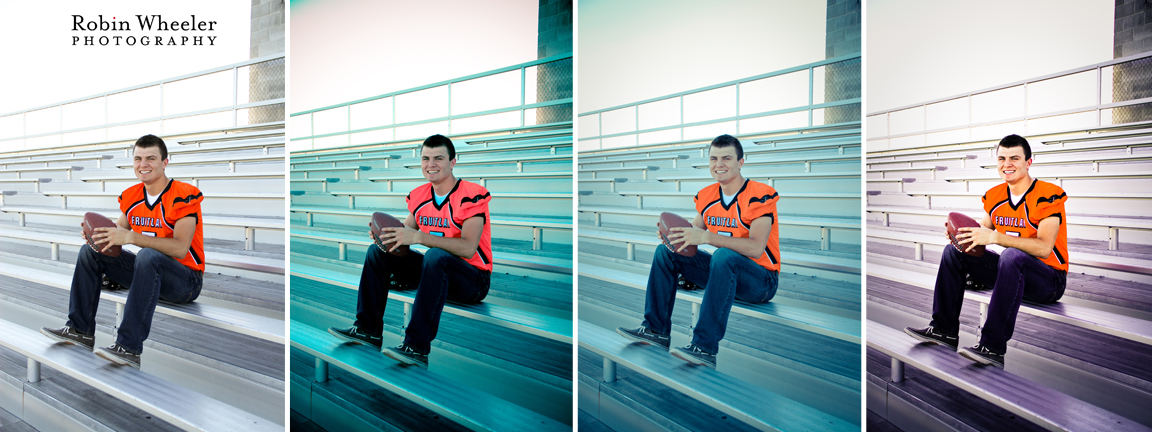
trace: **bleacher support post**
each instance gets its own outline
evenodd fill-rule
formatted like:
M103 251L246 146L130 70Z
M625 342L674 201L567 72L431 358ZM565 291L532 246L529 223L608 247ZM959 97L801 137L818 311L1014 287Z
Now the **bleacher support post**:
M617 363L605 357L603 360L603 381L606 383L610 383L616 381L616 369Z
M245 250L255 250L255 229L250 227L245 227Z
M338 250L338 254L339 260L343 261L346 260L347 252L347 244L345 243L339 243Z
M627 247L626 257L628 261L635 261L635 243L629 243L628 242Z
M1108 246L1109 250L1119 250L1119 229L1115 227L1109 227L1109 244Z
M30 383L36 383L40 381L40 362L30 357L27 360L27 381Z
M831 229L827 227L821 227L821 250L831 250Z
M532 245L533 250L542 250L542 242L543 244L542 235L542 228L534 227L533 230L533 247Z
M60 245L57 243L52 243L51 246L51 260L54 261L59 261L60 259Z
M915 246L915 260L918 261L922 261L923 259L923 250L924 244L922 243L916 243Z
M116 328L118 328L122 322L124 315L125 303L120 302L116 302L116 314L115 318Z
M904 378L904 362L895 357L891 357L891 381L895 383L903 382Z
M695 302L691 302L691 313L688 331L690 334L694 332L695 325L698 321L700 314L701 303Z
M315 381L322 383L328 381L328 370L329 364L325 361L319 358L315 358Z

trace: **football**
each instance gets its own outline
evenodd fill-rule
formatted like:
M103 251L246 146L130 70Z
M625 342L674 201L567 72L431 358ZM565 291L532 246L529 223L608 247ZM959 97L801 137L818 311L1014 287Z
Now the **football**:
M957 240L956 235L960 233L959 229L967 227L979 227L980 225L977 221L961 213L951 211L945 224L947 235L952 245L962 252L965 252L966 247ZM968 255L978 257L983 255L985 251L985 245L980 245L967 252Z
M378 237L385 227L404 227L403 222L388 214L380 212L375 212L369 224L373 241L382 251L387 252L391 248L392 244L385 244L380 241ZM398 248L394 251L389 253L395 256L406 256L410 247L405 245Z
M678 215L669 212L665 212L660 215L659 221L657 225L659 230L659 235L664 245L671 251L675 253L682 243L672 244L668 237L672 233L671 229L681 227L691 227L692 225L688 220ZM682 251L677 253L684 256L694 256L697 252L697 246L693 245L686 248Z
M81 225L83 230L83 236L90 247L99 253L103 247L96 243L92 237L96 232L96 228L112 227L116 227L116 224L108 218L100 214L93 212L89 212L85 214ZM114 257L119 256L122 250L122 245L111 246L107 251L101 253L105 255Z

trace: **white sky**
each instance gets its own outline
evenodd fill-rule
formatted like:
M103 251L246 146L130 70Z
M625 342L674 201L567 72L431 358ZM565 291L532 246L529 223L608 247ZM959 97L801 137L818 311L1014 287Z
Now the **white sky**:
M1054 3L1042 0L1024 0L1009 2L982 0L959 2L909 0L871 0L866 3L866 43L865 56L866 74L865 113L872 113L968 92L1110 60L1112 56L1114 2L1110 0L1090 0Z
M115 0L96 2L80 0L29 1L23 0L0 0L0 16L6 17L4 25L0 25L0 41L4 66L0 68L0 115L132 86L246 60L249 56L250 0L204 0L193 2L170 2ZM173 36L216 35L215 46L72 46L72 35L86 36L117 35L168 35ZM194 13L198 20L217 21L214 32L145 32L140 30L135 15L161 14L165 21L188 21ZM85 21L95 21L101 13L108 22L130 20L132 32L72 32L74 14L84 16Z
M721 0L706 2L691 0L639 0L626 2L603 0L581 0L578 4L578 112L583 113L774 71L825 59L826 2L809 0Z
M536 59L538 0L500 0L480 2L468 0L451 0L436 2L349 0L313 0L291 3L290 112L297 112L333 105L521 63Z

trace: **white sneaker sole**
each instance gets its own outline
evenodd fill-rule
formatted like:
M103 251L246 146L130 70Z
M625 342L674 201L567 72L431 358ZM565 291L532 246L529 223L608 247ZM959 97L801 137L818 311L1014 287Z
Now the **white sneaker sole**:
M47 329L43 328L40 331L41 334L57 342L61 343L65 343L87 348L90 350L94 349L94 344L91 346L86 345L73 340L64 338L52 333L47 331Z
M961 356L981 364L994 366L1003 369L1003 364L995 362L975 353L971 352L969 349L965 348L958 351Z
M642 338L636 336L623 331L619 327L616 331L616 333L634 343L639 343L662 347L665 349L670 349L670 345L664 345L657 342Z
M412 366L416 366L427 369L428 365L424 363L414 360L402 354L396 352L390 349L385 349L383 352L386 356L395 360L403 364Z
M683 352L678 349L671 350L672 355L691 364L702 366L706 366L715 369L715 364L709 363L696 358L693 356Z
M140 369L140 365L137 363L133 363L129 361L107 352L102 348L95 351L96 355L108 361L118 365L132 367L136 369Z

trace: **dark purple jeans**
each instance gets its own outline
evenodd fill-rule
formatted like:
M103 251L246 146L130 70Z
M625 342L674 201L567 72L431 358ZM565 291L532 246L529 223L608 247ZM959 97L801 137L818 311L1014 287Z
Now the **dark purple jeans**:
M1001 256L988 250L982 257L968 256L949 245L944 248L936 281L933 305L932 325L938 332L949 335L958 335L965 285L965 275L970 274L975 281L993 287L986 320L982 329L980 343L995 352L1003 354L1013 333L1017 314L1022 300L1039 303L1054 303L1064 295L1067 272L1054 269L1037 258L1015 248L1006 248Z

